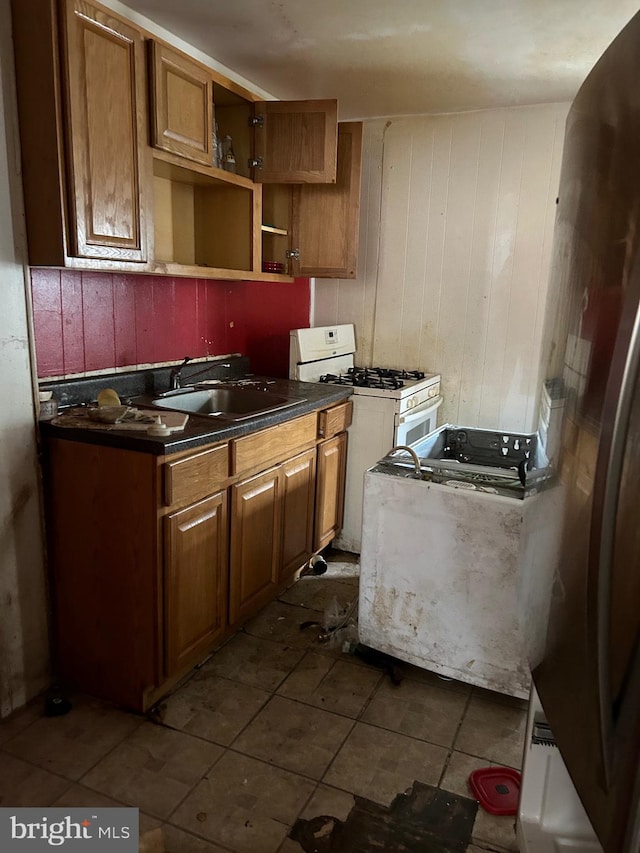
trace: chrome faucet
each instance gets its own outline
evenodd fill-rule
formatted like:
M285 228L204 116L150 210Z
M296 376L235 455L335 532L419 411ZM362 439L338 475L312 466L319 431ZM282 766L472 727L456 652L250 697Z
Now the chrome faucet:
M169 377L169 390L178 390L181 386L181 372L188 362L192 360L190 356L185 356L181 364L172 368Z

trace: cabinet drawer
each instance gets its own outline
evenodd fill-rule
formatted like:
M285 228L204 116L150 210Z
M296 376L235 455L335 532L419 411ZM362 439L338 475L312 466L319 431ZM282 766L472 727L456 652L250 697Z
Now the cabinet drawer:
M233 440L231 444L231 472L234 476L244 471L260 470L284 460L294 455L299 451L314 444L316 439L317 416L314 412L310 414L265 430Z
M352 421L353 403L349 400L328 409L320 412L318 416L318 437L326 439L346 430Z
M193 502L212 494L217 491L223 486L229 475L228 445L225 444L176 461L167 463L165 467L164 492L164 499L167 506Z

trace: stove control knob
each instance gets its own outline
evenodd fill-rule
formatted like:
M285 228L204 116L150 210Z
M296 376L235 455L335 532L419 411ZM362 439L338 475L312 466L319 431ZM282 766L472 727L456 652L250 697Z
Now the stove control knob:
M416 398L412 397L407 399L406 404L406 409L411 409L415 407L416 403L415 399Z

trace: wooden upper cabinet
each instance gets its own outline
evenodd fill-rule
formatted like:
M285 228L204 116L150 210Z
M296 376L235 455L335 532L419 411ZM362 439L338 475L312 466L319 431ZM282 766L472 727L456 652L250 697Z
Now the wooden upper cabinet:
M362 148L362 122L350 123L340 123L338 132L337 179L334 185L320 184L296 186L292 188L292 227L291 242L293 275L329 278L356 278L359 240L360 191Z
M151 99L151 130L152 144L156 147L182 156L191 160L209 165L213 165L212 144L212 78L207 70L183 54L157 42L149 40Z
M68 185L70 254L86 258L102 258L145 262L147 258L147 241L145 215L150 174L146 146L145 120L144 49L142 36L135 28L82 0L69 0L63 4L63 53L62 68L65 87Z
M263 121L255 127L254 150L256 158L262 159L262 168L254 169L254 180L259 183L333 183L336 179L337 123L337 100L316 100L292 102L282 101L255 102L255 115Z

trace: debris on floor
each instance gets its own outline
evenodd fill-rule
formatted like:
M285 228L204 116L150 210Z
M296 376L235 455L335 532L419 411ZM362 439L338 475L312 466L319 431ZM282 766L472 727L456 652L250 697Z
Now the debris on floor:
M478 804L473 800L415 781L411 789L396 796L390 806L386 807L360 797L355 797L355 805L344 822L328 815L321 815L308 820L298 819L292 828L289 837L299 843L305 853L378 853L381 849L388 853L409 853L420 850L424 853L464 853L470 841Z

